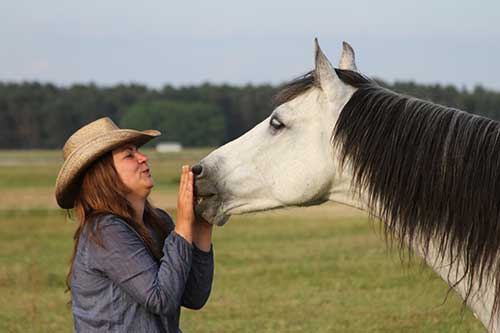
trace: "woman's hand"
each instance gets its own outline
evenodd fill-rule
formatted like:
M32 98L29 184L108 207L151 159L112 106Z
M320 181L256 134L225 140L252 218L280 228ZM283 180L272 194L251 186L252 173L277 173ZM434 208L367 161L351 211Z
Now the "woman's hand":
M190 244L193 242L193 238L195 223L195 217L193 201L194 200L193 189L193 182L194 176L187 165L183 165L182 170L179 187L178 201L177 206L177 219L175 228L175 232L187 240Z
M191 244L194 242L199 249L207 252L210 251L213 225L210 224L202 218L196 218L194 210L194 175L190 170L188 165L183 166L180 180L178 201L177 208L177 220L175 229L176 233L183 237Z

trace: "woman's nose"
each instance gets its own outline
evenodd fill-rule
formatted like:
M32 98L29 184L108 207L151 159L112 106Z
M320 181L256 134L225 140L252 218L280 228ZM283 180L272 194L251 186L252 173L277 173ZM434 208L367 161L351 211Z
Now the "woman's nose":
M141 153L137 152L137 158L140 163L143 163L148 161L149 159L146 155Z

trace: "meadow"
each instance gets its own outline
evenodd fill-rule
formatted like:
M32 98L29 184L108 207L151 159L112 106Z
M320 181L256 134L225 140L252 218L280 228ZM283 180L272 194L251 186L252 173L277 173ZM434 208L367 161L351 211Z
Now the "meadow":
M180 327L186 332L482 332L484 328L453 292L448 293L448 286L415 258L410 263L385 244L378 222L369 221L365 213L333 203L318 207L291 209L231 218L228 224L214 231L214 246L216 265L212 294L206 306L198 311L183 309ZM53 185L62 160L60 151L1 151L0 156L0 332L71 332L73 328L69 296L65 291L65 281L71 250L75 223L65 217L65 212L57 207L53 195ZM208 149L187 150L178 153L162 154L147 150L156 185L152 195L152 203L175 216L178 175L182 164L192 164L208 153Z

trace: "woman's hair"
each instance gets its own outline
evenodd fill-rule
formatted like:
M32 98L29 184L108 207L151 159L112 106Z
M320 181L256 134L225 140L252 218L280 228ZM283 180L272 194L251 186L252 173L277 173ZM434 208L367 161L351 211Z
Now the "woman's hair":
M155 259L159 261L162 256L162 249L157 246L145 225L138 223L134 218L134 211L132 205L126 198L126 194L130 191L121 179L114 165L112 153L110 152L97 160L88 168L83 176L80 191L76 198L73 212L75 216L78 226L74 235L74 248L70 263L70 268L66 279L67 291L71 289L70 284L74 261L81 233L86 229L86 235L90 240L95 242L99 246L104 247L100 233L99 219L97 217L104 215L111 214L120 218L136 231L142 238ZM160 237L163 242L171 230L168 230L165 223L155 208L146 199L144 213L144 223L148 223Z

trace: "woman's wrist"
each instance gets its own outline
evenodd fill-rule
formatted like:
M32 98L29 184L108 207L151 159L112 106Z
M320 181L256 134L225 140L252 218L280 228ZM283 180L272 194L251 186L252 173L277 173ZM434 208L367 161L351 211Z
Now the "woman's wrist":
M211 239L206 240L206 239L204 240L195 240L193 244L200 250L205 252L209 252L211 248Z
M183 225L176 225L174 229L175 232L182 237L190 244L194 243L193 242L193 233L192 228L181 226Z
M211 229L213 228L213 224L210 223L204 219L200 217L196 217L196 221L197 227L198 227L202 229Z
M212 234L213 225L209 223L202 219L197 219L195 225L196 225L193 240L196 246L201 250L206 252L210 251L211 246Z

